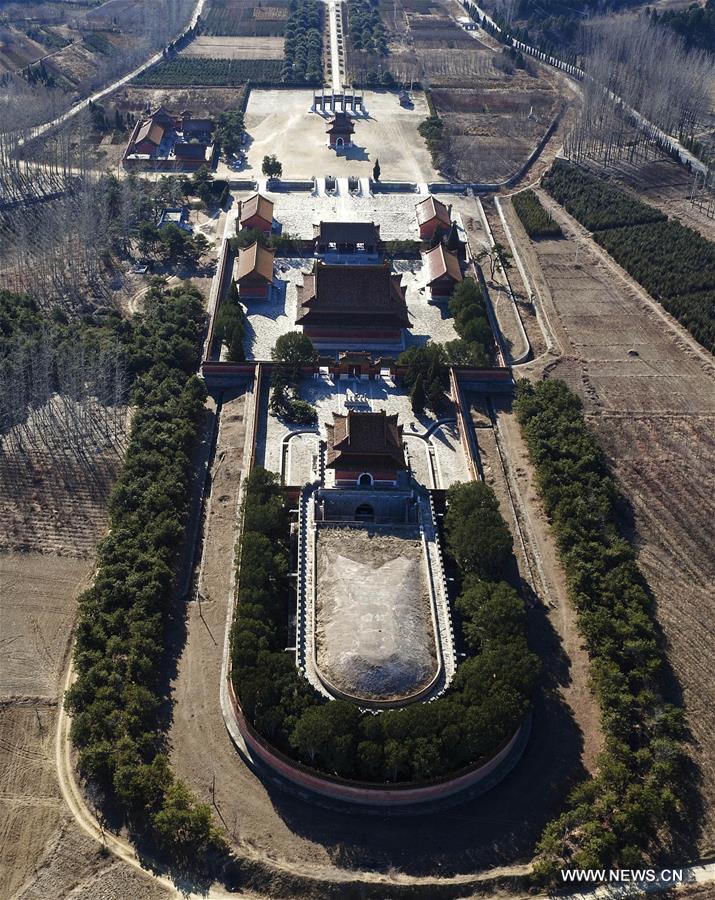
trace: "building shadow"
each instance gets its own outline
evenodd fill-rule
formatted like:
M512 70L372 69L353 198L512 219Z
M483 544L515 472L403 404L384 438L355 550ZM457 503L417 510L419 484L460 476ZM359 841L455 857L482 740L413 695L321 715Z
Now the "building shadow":
M352 144L350 147L344 148L340 151L338 155L341 156L347 160L354 161L369 161L370 157L366 149L358 145Z

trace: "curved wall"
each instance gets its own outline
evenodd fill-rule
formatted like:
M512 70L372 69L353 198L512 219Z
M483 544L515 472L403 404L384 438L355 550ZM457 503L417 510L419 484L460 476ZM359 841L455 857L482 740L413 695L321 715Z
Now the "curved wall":
M443 800L484 783L496 775L498 779L504 778L522 755L531 720L526 720L507 743L488 762L466 772L421 786L409 784L402 786L376 787L316 773L301 764L291 760L267 744L246 719L237 700L229 674L227 687L235 722L251 759L260 762L300 789L337 801L366 806L398 809Z

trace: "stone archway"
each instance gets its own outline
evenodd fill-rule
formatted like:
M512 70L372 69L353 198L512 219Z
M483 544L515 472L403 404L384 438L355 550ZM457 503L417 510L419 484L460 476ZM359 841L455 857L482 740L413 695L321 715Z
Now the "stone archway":
M336 148L343 148L344 146L344 140L341 136L336 139Z
M356 521L366 522L370 522L374 521L375 515L373 505L366 503L359 505L355 511L355 517Z
M360 475L357 481L358 485L362 487L371 487L374 483L374 479L370 473L365 472Z

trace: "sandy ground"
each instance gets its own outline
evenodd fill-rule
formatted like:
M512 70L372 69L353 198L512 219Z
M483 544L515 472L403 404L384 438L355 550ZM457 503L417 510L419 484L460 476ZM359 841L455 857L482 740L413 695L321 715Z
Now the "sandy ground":
M335 687L353 696L389 699L412 693L428 682L437 672L436 647L421 541L401 536L352 528L319 529L317 537L316 649L318 666Z
M566 356L548 367L548 375L565 378L583 398L591 424L609 455L632 509L632 521L627 521L639 546L639 561L654 595L658 619L666 638L669 660L675 674L674 695L682 692L692 736L693 783L699 787L703 808L691 803L689 812L701 828L697 848L705 854L715 847L715 769L712 748L715 737L715 708L712 673L715 666L712 583L715 579L715 526L712 514L712 499L715 494L715 370L709 356L630 280L556 204L543 194L541 198L565 230L566 240L533 243L528 262L537 284L546 288L542 300ZM544 364L540 361L531 370L539 372Z
M77 828L61 798L55 770L54 743L60 679L66 665L77 595L88 582L92 566L91 560L32 553L5 552L0 554L0 648L0 785L0 897L42 900L67 897L152 900L166 895L150 879L102 855L100 846Z
M284 41L283 37L219 37L202 35L192 41L182 53L182 56L193 57L232 59L282 59Z
M312 90L253 90L246 111L246 125L250 138L245 172L260 178L262 160L265 154L275 154L283 165L283 178L309 178L314 175L343 175L370 176L376 159L380 160L382 179L421 182L437 180L424 141L417 132L417 127L429 114L424 95L415 92L413 110L400 107L396 92L365 91L366 118L357 118L354 139L355 146L339 156L326 146L326 119L309 111L312 101Z

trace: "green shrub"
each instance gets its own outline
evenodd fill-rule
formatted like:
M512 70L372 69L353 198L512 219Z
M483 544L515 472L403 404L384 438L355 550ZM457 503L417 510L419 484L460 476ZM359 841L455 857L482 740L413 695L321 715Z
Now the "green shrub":
M623 191L608 184L596 176L564 160L556 160L549 171L543 176L542 185L566 210L591 231L662 221L666 218L663 213L653 207L636 200Z
M542 205L537 196L532 190L525 190L511 197L514 208L522 223L528 235L533 239L562 237L562 232L560 227Z
M547 827L538 848L536 875L545 881L556 880L562 868L629 866L636 856L639 866L654 859L683 810L682 711L665 701L664 660L648 590L639 571L633 546L619 534L618 516L619 493L602 452L584 420L580 401L562 381L548 380L533 386L523 381L519 386L515 408L536 473L542 499L553 526L579 627L591 659L591 681L600 706L606 741L596 776L573 791L567 811Z

